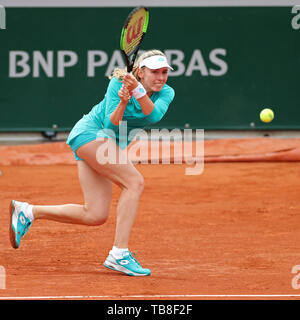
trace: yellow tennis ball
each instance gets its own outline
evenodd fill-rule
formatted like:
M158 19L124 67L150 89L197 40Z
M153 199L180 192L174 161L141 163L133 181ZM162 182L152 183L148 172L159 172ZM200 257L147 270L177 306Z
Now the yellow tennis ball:
M260 113L260 117L261 121L265 122L266 123L271 122L274 118L274 113L272 109L267 108L263 109Z

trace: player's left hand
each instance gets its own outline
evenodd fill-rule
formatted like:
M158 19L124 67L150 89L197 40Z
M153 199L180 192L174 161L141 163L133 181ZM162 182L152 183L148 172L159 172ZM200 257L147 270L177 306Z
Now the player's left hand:
M119 91L118 93L120 98L123 102L128 102L132 97L132 95L128 89L128 88L123 85L122 86Z
M138 86L138 82L136 78L131 74L127 73L124 77L123 80L123 84L130 92Z

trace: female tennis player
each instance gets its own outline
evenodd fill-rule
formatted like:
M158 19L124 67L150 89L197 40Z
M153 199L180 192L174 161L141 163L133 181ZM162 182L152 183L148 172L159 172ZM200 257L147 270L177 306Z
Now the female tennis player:
M144 188L144 179L128 158L124 163L123 151L133 138L129 133L133 129L141 129L162 119L174 97L174 90L166 84L170 67L164 54L158 50L150 50L141 55L135 64L132 74L127 73L125 69L115 69L108 86L104 99L92 108L90 112L77 122L70 133L67 142L72 150L77 161L79 179L84 197L84 204L45 205L33 205L26 202L12 201L10 208L11 219L10 234L11 245L15 248L19 247L21 239L26 233L34 220L41 219L53 220L59 222L95 226L102 225L108 217L112 193L112 183L117 184L122 190L117 207L117 217L114 243L104 264L107 268L133 276L143 276L150 275L150 269L142 268L137 260L128 249L131 230L137 213L139 201ZM102 161L100 149L108 142L115 146L116 155L123 159L122 163L113 161ZM120 133L119 127L126 121L127 123L126 140Z

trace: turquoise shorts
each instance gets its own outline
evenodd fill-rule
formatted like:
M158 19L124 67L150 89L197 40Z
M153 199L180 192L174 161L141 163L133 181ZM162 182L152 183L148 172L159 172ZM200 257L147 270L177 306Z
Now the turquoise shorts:
M84 160L77 156L76 152L78 148L87 143L97 139L106 138L111 138L116 139L116 142L119 146L119 139L112 136L107 129L98 126L95 122L90 120L89 116L84 115L84 117L77 122L71 131L68 138L66 143L68 144L73 152L74 156L76 160ZM121 144L121 148L127 147L129 143L128 140L125 144Z
M96 122L92 121L88 115L84 115L75 125L71 131L68 138L66 143L68 144L73 152L74 156L76 160L82 160L81 158L77 156L76 152L79 147L100 137L104 137L106 138L108 137L103 130L103 128L95 123Z
M91 133L83 133L78 135L72 139L67 143L70 147L73 152L74 156L76 160L82 160L81 158L77 156L76 152L78 148L87 143L97 139L97 137L95 134Z

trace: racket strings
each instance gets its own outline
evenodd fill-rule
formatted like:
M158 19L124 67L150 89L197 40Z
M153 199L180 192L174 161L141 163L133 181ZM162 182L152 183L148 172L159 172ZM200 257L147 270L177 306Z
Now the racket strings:
M125 42L124 45L124 51L129 55L139 44L143 35L143 33L141 33L136 39L132 40L132 41L129 45L126 40Z
M130 55L141 42L144 34L147 28L148 22L148 12L144 9L146 8L141 8L137 10L130 16L130 17L124 33L122 34L123 36L123 44L124 50L127 55Z
M122 30L120 42L120 46L123 53L125 57L127 66L127 71L129 72L131 71L140 46L148 27L149 17L149 13L147 8L143 7L138 7L134 9L128 17Z

